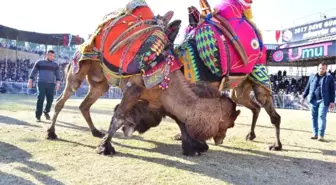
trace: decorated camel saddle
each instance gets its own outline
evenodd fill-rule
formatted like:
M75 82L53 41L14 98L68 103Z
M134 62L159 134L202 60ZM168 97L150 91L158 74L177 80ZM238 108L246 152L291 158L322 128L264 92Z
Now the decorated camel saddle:
M224 0L212 11L206 0L200 0L201 12L192 6L188 8L189 18L189 25L186 30L186 39L184 43L176 49L179 57L184 65L184 73L189 81L196 82L202 80L218 81L218 79L222 79L220 90L227 88L233 88L239 85L241 81L248 77L257 82L262 84L265 88L270 89L268 76L264 74L266 69L263 65L266 61L266 49L263 44L260 32L251 20L252 16L251 9L251 0ZM202 69L203 64L207 69ZM202 64L198 63L202 60Z
M112 13L105 16L102 24L100 24L94 34L82 45L80 49L75 55L73 62L75 66L79 66L79 62L87 60L92 60L100 62L105 76L111 85L117 85L120 78L127 77L134 75L142 75L146 87L150 88L161 83L163 90L167 85L167 81L169 73L180 68L182 64L173 58L173 54L165 49L170 42L165 33L167 26L173 15L172 11L166 13L163 17L154 15L152 11L144 0L134 0L129 2L125 8ZM72 72L77 73L79 68L78 67Z

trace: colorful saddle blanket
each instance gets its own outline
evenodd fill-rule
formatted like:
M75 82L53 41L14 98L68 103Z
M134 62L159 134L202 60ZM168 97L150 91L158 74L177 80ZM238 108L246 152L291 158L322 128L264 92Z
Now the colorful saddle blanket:
M262 64L258 64L253 67L252 73L249 74L248 78L254 82L261 85L262 86L266 89L271 93L272 93L271 86L271 82L268 74L267 71L266 67Z
M151 68L150 64L160 55L168 41L166 36L160 26L155 25L155 21L154 14L144 1L133 1L127 7L126 11L122 14L106 23L102 29L101 34L97 36L95 43L96 47L100 49L103 61L103 65L112 71L117 72L122 72L128 74L134 74L138 73L142 70L147 70Z
M87 42L82 45L80 50L75 55L74 60L79 62L72 62L77 64L83 60L93 60L100 61L105 75L109 82L115 81L115 77L118 77L127 75L144 74L145 85L149 88L161 82L168 73L178 69L182 64L175 60L170 53L163 51L168 42L167 36L165 35L163 25L157 20L152 11L144 0L133 0L123 9L106 16L104 21L97 29Z
M186 79L191 82L196 83L200 81L214 82L217 81L217 82L221 81L222 77L218 77L217 75L213 74L201 59L197 50L196 42L193 38L188 40L179 46L175 48L175 52L177 56L183 64L183 72ZM253 68L251 73L246 77L254 82L259 84L263 86L263 87L271 92L270 80L265 66L261 64L256 64Z
M240 4L234 0L227 0L216 7L218 14L228 21L235 32L237 36L231 40L225 36L223 34L213 22L220 22L214 18L206 18L206 21L197 28L196 27L195 36L197 43L197 49L200 54L200 56L206 65L212 72L218 76L225 76L228 72L233 73L242 73L246 74L251 73L255 64L264 64L265 62L266 49L263 45L262 41L256 29L243 15L243 11ZM248 64L245 66L237 51L232 44L236 39L239 40L248 58Z
M175 52L180 61L183 63L183 71L185 78L189 81L193 83L196 83L200 81L221 81L222 77L218 77L218 76L213 74L206 66L205 64L200 57L199 53L197 50L197 45L195 39L190 39L185 42L179 46L175 48Z

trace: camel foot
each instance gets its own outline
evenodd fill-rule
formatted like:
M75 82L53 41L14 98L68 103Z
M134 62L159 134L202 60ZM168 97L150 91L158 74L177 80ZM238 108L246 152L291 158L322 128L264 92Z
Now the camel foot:
M181 134L176 134L173 138L174 140L178 140L178 141L182 140L182 138Z
M47 137L45 137L49 140L56 140L57 138L57 136L54 130L48 130L47 133Z
M102 138L106 135L105 134L96 129L93 129L91 132L93 136L98 138Z
M194 145L187 141L182 141L182 143L183 155L190 156L200 155L200 152L196 150L196 146L195 148Z
M116 152L114 148L113 147L110 142L103 142L102 144L97 147L96 151L98 154L105 155L114 155Z
M199 143L195 146L197 147L195 147L198 152L203 153L208 151L209 147L206 143L206 142L202 143Z
M256 136L254 132L253 133L251 132L246 136L246 140L252 141L253 140L257 137Z
M275 151L281 151L282 149L282 144L280 143L278 144L274 144L268 148L270 149L268 150Z

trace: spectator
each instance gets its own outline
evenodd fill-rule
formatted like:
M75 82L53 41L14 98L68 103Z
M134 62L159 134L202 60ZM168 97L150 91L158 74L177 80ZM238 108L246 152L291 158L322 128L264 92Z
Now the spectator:
M313 137L310 139L317 139L320 141L324 141L325 130L326 126L326 117L328 112L328 108L334 109L335 105L334 100L335 102L335 84L333 76L327 72L327 64L322 62L318 68L318 73L311 75L308 82L303 95L302 102L308 95L308 100L310 104L312 116L313 133Z
M59 66L53 61L54 59L54 54L55 54L53 50L49 50L47 54L47 56L45 60L40 60L36 62L31 73L30 78L28 82L28 88L32 88L33 79L38 75L37 81L38 97L35 114L37 123L41 121L42 110L43 112L47 120L51 120L49 114L54 97L55 90L58 91L60 86L60 77ZM44 112L43 109L43 105L45 97L46 97L47 101L46 108L45 106Z

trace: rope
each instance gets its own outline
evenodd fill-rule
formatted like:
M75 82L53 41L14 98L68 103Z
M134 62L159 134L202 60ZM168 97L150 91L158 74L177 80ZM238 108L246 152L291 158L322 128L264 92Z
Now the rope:
M124 45L129 42L131 42L131 39L137 38L142 34L144 34L148 32L152 31L156 28L160 28L160 29L163 27L156 25L154 26L152 26L138 31L127 37L121 42L119 43L113 48L110 47L110 52L108 53L113 54L117 50Z

